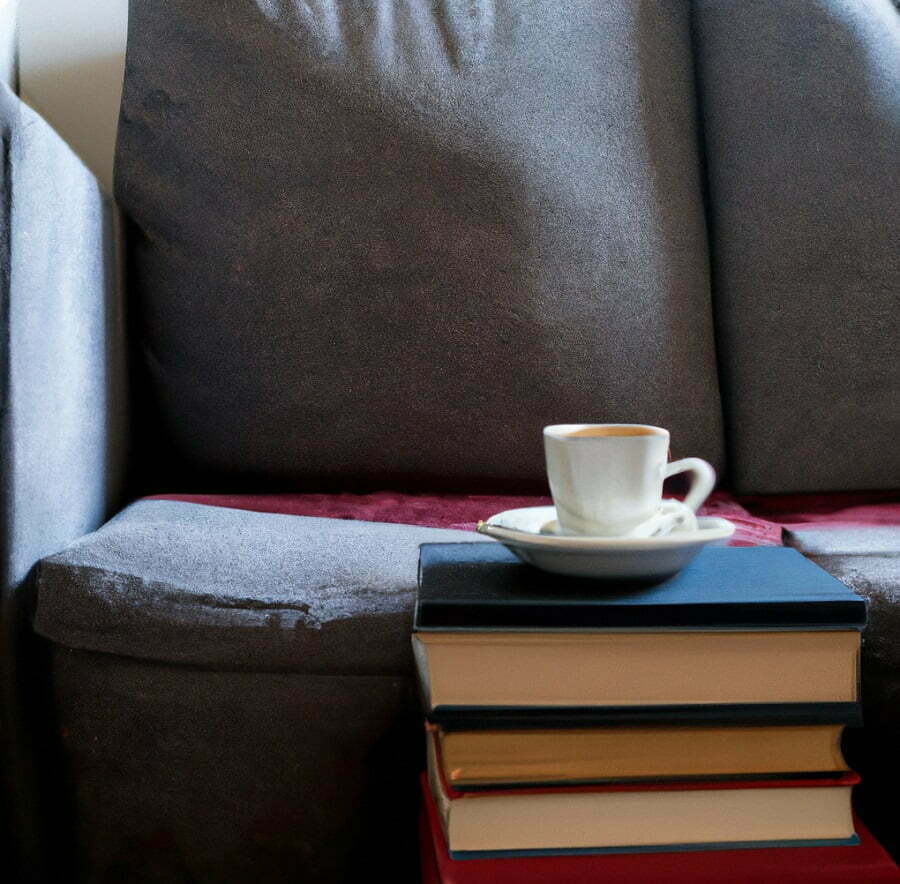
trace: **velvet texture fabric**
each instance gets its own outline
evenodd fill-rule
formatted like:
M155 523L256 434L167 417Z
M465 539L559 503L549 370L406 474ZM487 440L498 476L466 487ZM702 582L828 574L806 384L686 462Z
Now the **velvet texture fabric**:
M25 878L39 880L48 855L38 831L48 820L36 807L38 778L50 767L48 756L35 757L42 743L22 722L27 709L32 714L41 701L38 686L42 675L27 621L31 610L28 577L36 560L100 525L119 500L122 490L125 449L125 386L124 341L116 219L111 204L92 175L45 121L0 83L0 130L4 152L0 172L0 587L2 631L0 638L0 748L6 826L13 831L7 856Z
M890 0L695 0L694 9L697 60L708 169L717 338L729 439L731 479L735 490L749 493L900 488L900 374L896 352L900 333L900 257L896 232L900 227L900 13Z
M157 495L147 499L179 501L262 512L400 524L474 531L478 520L486 519L501 511L523 507L551 505L550 497L443 494L410 494L382 491L368 494L345 493L337 494L303 493L263 494L173 494ZM699 510L700 514L728 518L735 526L735 533L727 544L733 546L782 545L782 527L777 522L755 517L734 498L723 492L715 492ZM896 520L900 523L900 504L896 510Z
M689 24L689 4L536 0L505 4L476 0L408 3L397 0L225 0L132 0L128 55L116 168L116 195L133 222L129 249L144 369L173 468L185 468L182 489L209 479L279 483L476 490L544 481L540 426L562 419L650 422L671 428L675 455L698 455L721 465L721 420L713 349Z

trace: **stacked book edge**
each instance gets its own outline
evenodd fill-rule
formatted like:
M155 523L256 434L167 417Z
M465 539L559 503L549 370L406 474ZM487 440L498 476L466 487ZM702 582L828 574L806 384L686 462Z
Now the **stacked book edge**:
M756 856L777 845L783 852L857 844L850 802L851 787L859 779L849 771L839 749L842 726L859 722L859 646L866 611L863 600L791 549L709 549L679 575L657 586L598 587L595 582L548 575L522 564L499 544L423 544L413 642L427 719L429 832L440 830L448 859L476 864L504 859L515 864L590 861L648 854L715 850Z

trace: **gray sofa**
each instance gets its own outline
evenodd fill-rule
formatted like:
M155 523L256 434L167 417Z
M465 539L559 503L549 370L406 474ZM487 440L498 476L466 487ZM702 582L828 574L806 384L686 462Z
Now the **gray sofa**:
M539 427L561 420L633 420L671 427L674 453L711 459L735 493L762 494L900 489L898 324L900 285L900 16L891 0L611 0L607 3L357 0L298 4L284 0L133 0L116 169L117 211L54 131L8 91L0 102L4 147L0 285L4 735L9 813L22 879L109 881L356 881L382 868L397 882L416 878L414 807L421 730L408 645L419 543L473 535L440 529L253 512L143 497L161 492L445 490L486 494L544 489ZM847 751L869 781L862 809L881 840L900 845L888 802L896 791L898 529L854 538L839 530L787 538L872 600L864 673L867 725Z

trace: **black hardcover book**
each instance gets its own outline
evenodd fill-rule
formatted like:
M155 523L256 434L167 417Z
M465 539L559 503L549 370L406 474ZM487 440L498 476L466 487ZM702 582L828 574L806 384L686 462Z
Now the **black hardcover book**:
M711 726L763 726L767 725L794 726L827 724L862 725L861 705L856 702L818 703L728 704L699 706L583 707L491 707L441 706L427 712L426 719L448 732L453 731L524 729L564 729L571 728L674 725Z
M860 629L866 621L865 600L795 550L780 547L706 548L682 572L663 582L645 586L631 582L619 584L548 574L521 562L500 543L423 544L420 552L419 589L413 628L418 631L489 630L731 629Z

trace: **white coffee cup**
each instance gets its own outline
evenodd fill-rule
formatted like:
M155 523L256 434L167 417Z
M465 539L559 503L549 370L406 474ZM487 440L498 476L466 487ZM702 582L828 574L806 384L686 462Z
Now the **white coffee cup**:
M715 471L705 460L693 457L667 463L670 437L668 430L654 426L633 424L561 424L544 427L543 433L548 477L559 528L563 533L590 536L649 536L667 531L694 514L715 487ZM682 472L692 473L693 480L683 505L662 499L663 482L666 478Z

